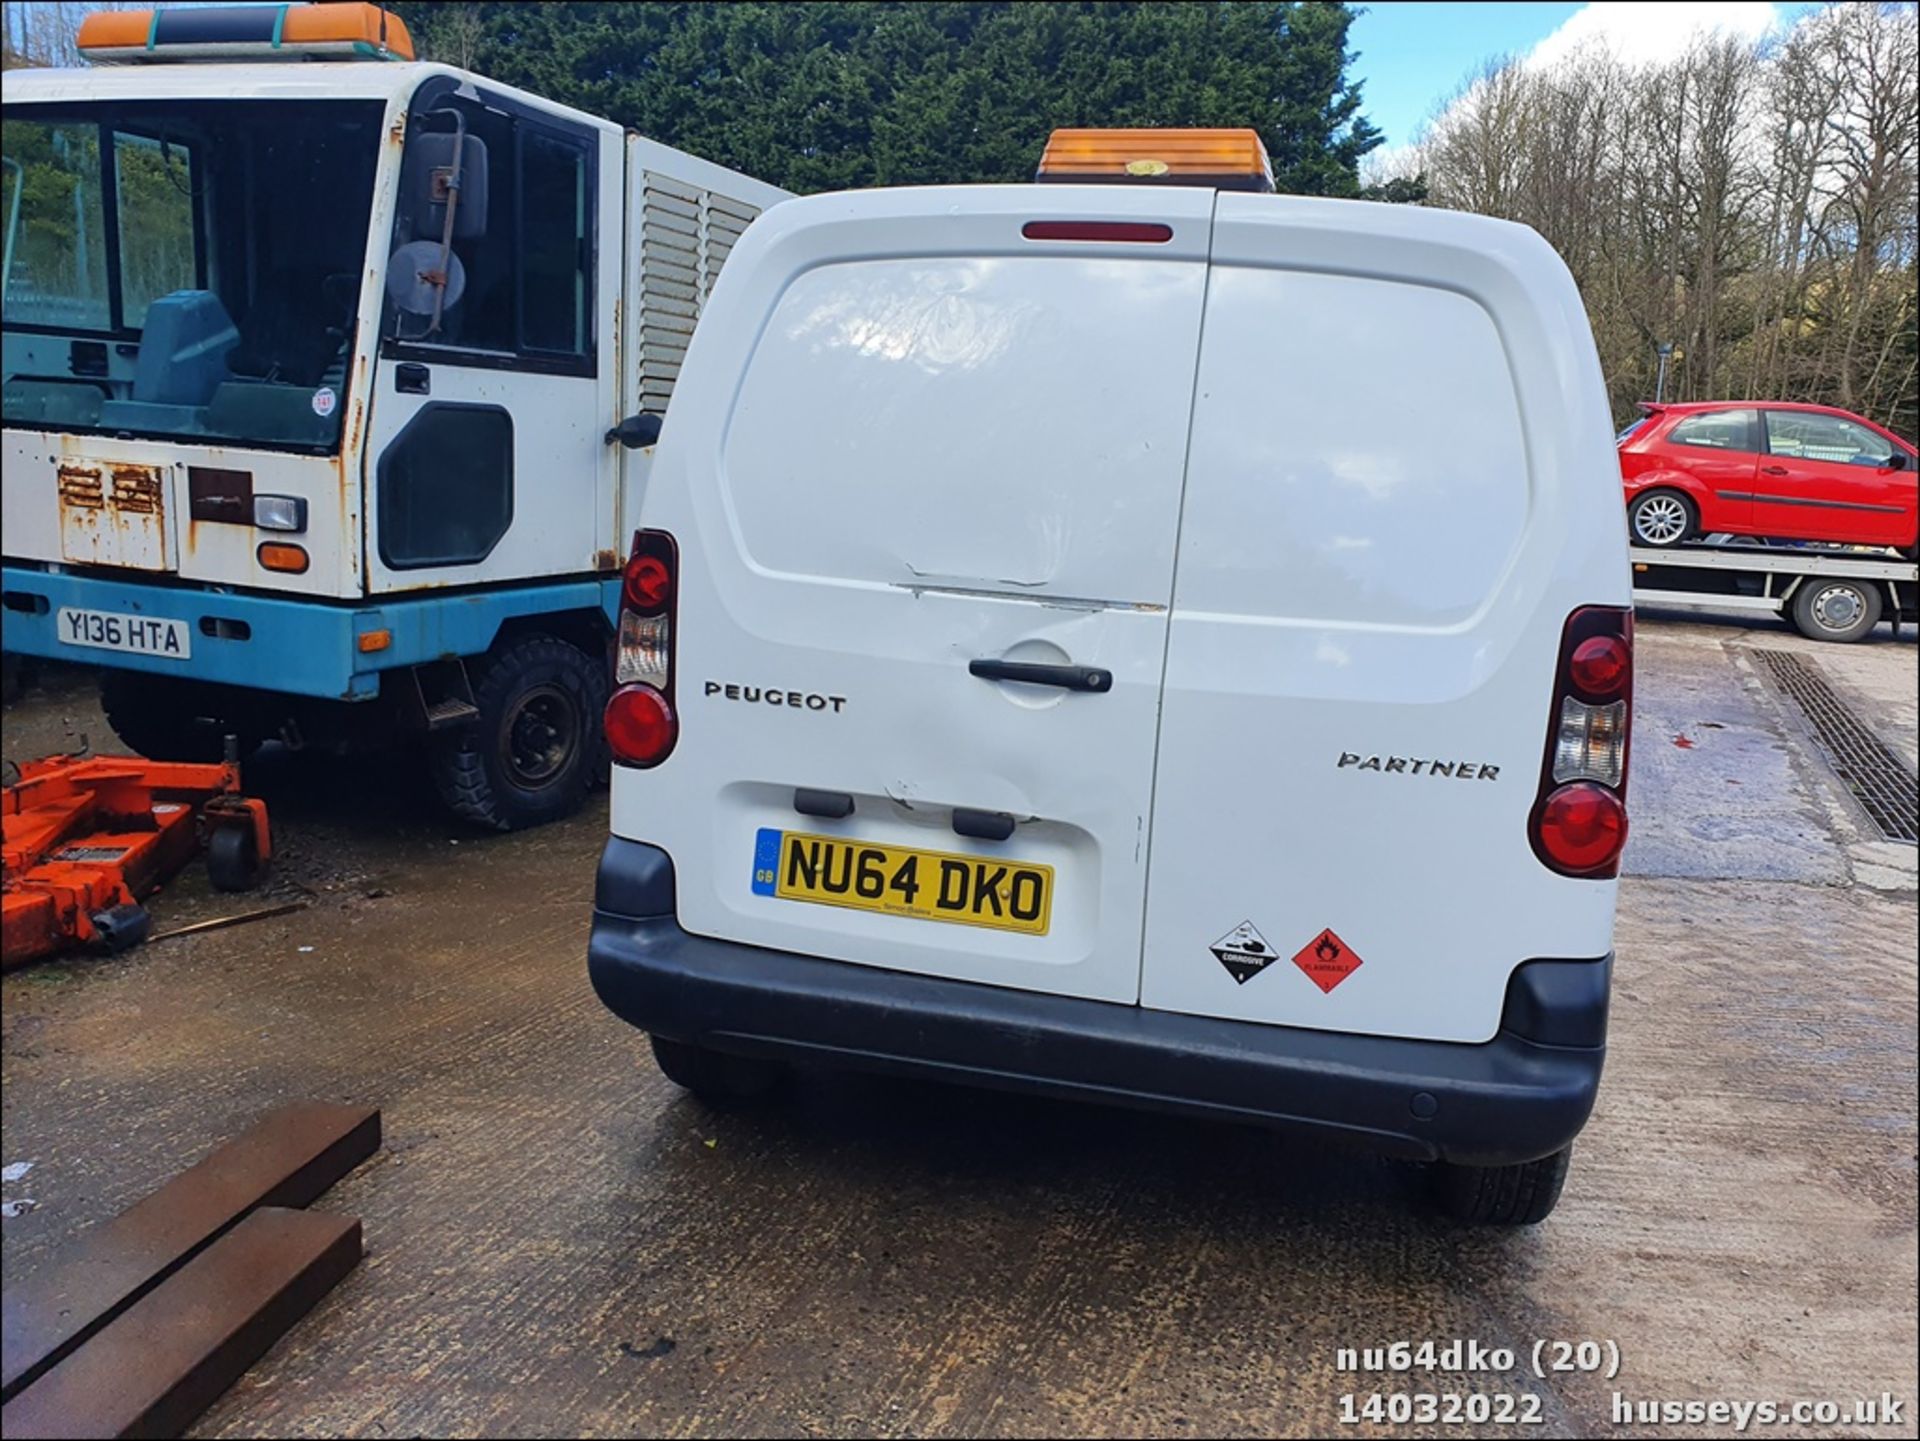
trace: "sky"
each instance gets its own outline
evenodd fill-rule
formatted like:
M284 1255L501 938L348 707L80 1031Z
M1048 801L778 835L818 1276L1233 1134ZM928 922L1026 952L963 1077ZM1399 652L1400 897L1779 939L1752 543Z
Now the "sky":
M1627 59L1650 59L1674 52L1698 31L1722 29L1752 37L1789 24L1813 5L1737 0L1732 3L1687 3L1683 0L1599 0L1595 3L1431 3L1427 0L1368 0L1350 32L1349 46L1360 54L1352 73L1363 82L1363 112L1386 133L1386 148L1402 148L1485 59L1512 53L1545 64L1588 40L1603 39Z

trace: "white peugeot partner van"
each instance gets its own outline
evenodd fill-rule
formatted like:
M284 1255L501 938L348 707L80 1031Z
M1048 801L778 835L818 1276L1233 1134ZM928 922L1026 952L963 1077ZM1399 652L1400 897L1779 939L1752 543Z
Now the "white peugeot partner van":
M1602 1071L1631 705L1630 567L1608 407L1586 317L1568 271L1531 229L1417 207L1275 197L1252 132L1057 135L1042 177L1146 181L881 190L791 200L754 221L716 287L679 379L629 560L608 737L617 761L591 939L590 976L608 1008L648 1033L666 1075L713 1100L744 1099L799 1060L1304 1129L1435 1165L1440 1195L1462 1220L1531 1224L1552 1209Z

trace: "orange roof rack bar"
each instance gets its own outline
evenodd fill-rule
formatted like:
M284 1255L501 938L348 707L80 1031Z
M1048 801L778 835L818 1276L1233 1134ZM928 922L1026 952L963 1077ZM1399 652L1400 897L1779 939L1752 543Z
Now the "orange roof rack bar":
M1251 128L1083 129L1055 129L1043 154L1035 180L1045 183L1159 183L1266 192L1275 190L1269 158L1257 132Z
M397 15L369 3L307 3L153 8L149 10L99 11L84 16L77 39L78 51L89 60L112 62L160 62L193 60L338 59L413 60L414 50L409 31Z

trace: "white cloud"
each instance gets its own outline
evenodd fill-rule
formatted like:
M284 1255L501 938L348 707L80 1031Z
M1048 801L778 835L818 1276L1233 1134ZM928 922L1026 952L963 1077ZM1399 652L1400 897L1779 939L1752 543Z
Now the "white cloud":
M1362 158L1358 169L1362 185L1380 184L1397 177L1412 177L1419 169L1419 148L1417 143L1410 142L1396 145L1382 145Z
M1564 62L1589 49L1605 49L1619 59L1635 66L1675 58L1696 38L1730 34L1752 41L1787 25L1781 6L1760 0L1705 0L1701 3L1686 3L1682 0L1594 0L1577 11L1524 55L1520 61L1527 69L1544 69ZM1362 183L1374 184L1396 176L1410 176L1419 170L1422 144L1430 132L1444 125L1461 98L1442 103L1408 143L1380 147L1362 161Z
M1556 64L1591 44L1603 45L1624 62L1641 64L1673 57L1701 35L1730 34L1754 40L1783 23L1779 7L1763 0L1731 0L1727 3L1678 3L1674 0L1597 0L1576 12L1526 54L1525 64L1535 68Z

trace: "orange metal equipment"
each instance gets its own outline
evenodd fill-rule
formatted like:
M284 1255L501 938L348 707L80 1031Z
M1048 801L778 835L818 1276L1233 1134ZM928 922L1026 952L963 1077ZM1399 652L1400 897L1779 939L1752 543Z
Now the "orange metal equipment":
M55 756L23 765L17 783L6 786L0 816L4 829L4 884L0 888L0 966L9 969L60 949L97 940L116 951L145 937L146 913L138 903L206 844L213 883L222 890L247 889L260 881L272 853L266 803L242 796L238 763L200 764L153 762L133 758Z

